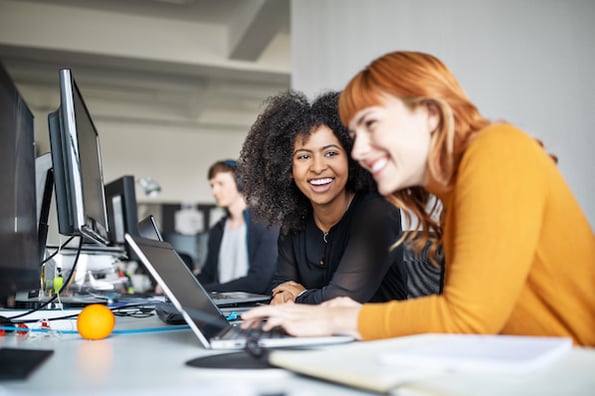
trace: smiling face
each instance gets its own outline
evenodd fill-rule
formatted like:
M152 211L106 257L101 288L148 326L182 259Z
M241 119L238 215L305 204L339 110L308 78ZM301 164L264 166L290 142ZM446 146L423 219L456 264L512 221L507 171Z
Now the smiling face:
M297 186L313 205L325 205L335 202L338 196L343 195L348 178L348 154L341 145L338 139L329 127L322 125L312 131L309 137L304 140L304 135L298 136L294 144L292 163L292 176Z
M430 135L437 127L439 120L439 116L435 107L429 104L420 104L412 110L400 99L389 95L383 95L379 105L365 108L357 112L349 123L349 129L354 142L352 153L353 158L359 162L361 166L370 171L377 183L379 191L382 195L387 195L395 191L414 186L422 186L426 185L427 163L430 146Z

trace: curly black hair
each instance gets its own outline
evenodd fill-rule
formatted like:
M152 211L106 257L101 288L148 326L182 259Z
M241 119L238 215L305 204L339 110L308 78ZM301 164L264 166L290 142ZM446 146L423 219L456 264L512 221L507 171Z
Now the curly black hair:
M347 129L340 121L337 105L340 92L329 92L321 94L311 104L303 93L291 90L276 96L269 97L265 102L266 108L257 118L243 144L238 162L243 176L245 197L254 211L254 216L267 224L280 226L282 235L305 230L306 221L312 210L311 202L299 189L291 177L293 149L297 137L303 137L307 139L314 130L323 125L330 127L347 153L351 152L352 142ZM376 186L370 174L348 155L349 173L346 190L354 192L375 190Z

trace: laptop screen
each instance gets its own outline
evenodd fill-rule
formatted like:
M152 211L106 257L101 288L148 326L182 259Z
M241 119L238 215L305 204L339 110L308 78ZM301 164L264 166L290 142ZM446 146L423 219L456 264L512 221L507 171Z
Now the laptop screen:
M126 235L138 246L140 252L135 250L147 268L160 284L175 306L176 301L192 316L192 320L205 338L209 340L221 331L223 327L230 326L224 316L210 298L208 294L169 243ZM145 263L146 259L150 265Z
M153 215L149 215L138 223L137 227L139 235L144 238L157 240L162 241L164 240L157 226Z

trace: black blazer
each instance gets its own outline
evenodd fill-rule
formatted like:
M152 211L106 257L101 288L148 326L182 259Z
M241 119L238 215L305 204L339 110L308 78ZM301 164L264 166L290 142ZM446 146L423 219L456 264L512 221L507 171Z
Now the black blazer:
M265 294L270 294L273 275L276 269L277 259L277 241L280 230L276 227L269 227L264 224L252 220L251 209L244 210L244 216L247 227L248 273L243 277L224 283L218 281L219 253L227 216L223 218L212 227L209 231L208 250L205 262L198 279L207 291L241 291Z

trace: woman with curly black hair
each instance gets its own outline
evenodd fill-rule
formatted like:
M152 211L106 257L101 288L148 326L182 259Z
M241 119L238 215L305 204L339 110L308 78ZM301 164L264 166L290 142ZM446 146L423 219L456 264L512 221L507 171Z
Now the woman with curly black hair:
M273 297L270 304L289 302L315 304L340 296L347 296L361 302L406 299L407 273L402 263L402 249L388 249L401 235L400 212L378 194L371 176L350 157L352 143L347 130L340 121L337 107L339 92L325 93L310 103L304 94L292 91L268 99L266 108L253 125L243 145L239 161L243 176L245 195L256 217L271 225L280 226L281 232L278 244L279 253L277 271L273 280Z

